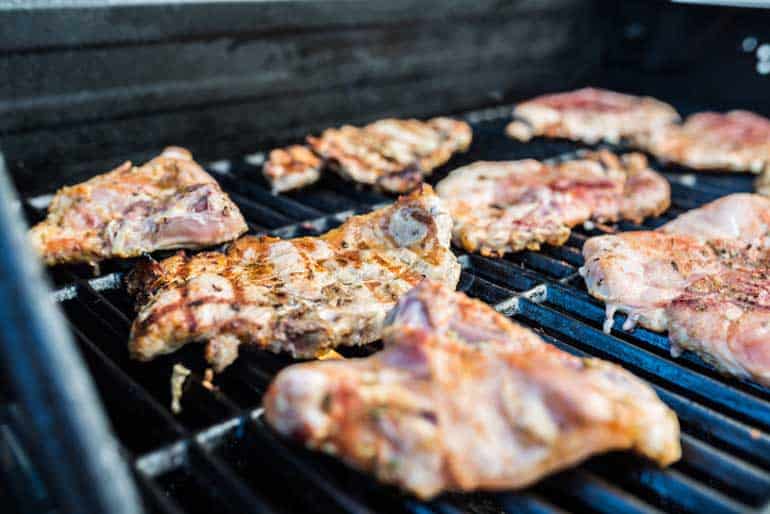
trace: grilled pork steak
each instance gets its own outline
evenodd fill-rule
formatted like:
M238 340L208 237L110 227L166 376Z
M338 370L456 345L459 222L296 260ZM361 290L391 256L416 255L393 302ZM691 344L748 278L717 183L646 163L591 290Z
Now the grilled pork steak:
M361 345L380 339L384 317L398 298L426 276L454 287L459 279L460 266L450 249L451 217L428 184L390 206L366 215L352 217L338 228L320 236L285 240L269 237L244 237L232 244L226 253L210 252L187 256L182 253L158 263L144 263L129 277L129 292L136 296L138 316L132 327L129 348L133 357L144 361L171 352L190 342L207 340L206 357L219 372L237 357L239 344L248 344L276 352L285 351L295 356L311 358L328 349L341 345Z
M455 243L469 251L498 256L526 249L538 249L541 244L561 245L568 239L571 227L589 220L613 222L623 219L638 221L648 216L658 215L669 207L670 199L670 186L664 178L647 167L647 160L640 154L629 154L619 157L607 151L583 154L580 158L555 164L547 164L533 160L502 162L479 162L455 170L437 185L436 191L446 203L454 220L453 236Z
M186 149L169 147L159 156L138 168L127 162L114 170L77 185L63 188L57 192L49 207L47 218L30 230L31 241L47 264L78 262L94 263L113 257L127 258L162 249L207 247L234 239L247 230L246 224L237 207L221 189L214 179L199 166Z
M402 298L390 315L384 332L385 350L365 359L306 363L290 366L275 378L264 399L266 421L280 433L342 458L348 465L370 472L383 482L396 484L424 499L445 491L522 488L557 470L566 468L598 452L631 448L664 466L681 457L677 416L658 399L650 387L620 367L597 359L578 359L547 344L529 330L515 324L486 305L442 285L426 280Z
M318 156L333 170L345 178L358 183L370 185L387 192L404 193L413 189L436 168L447 162L454 153L466 151L472 140L472 131L469 124L447 118L434 118L425 122L414 120L384 119L362 127L346 126L325 130L320 137L307 137L309 147L318 157L313 158L313 154L303 147L297 146L271 152L269 159L262 171L275 192L286 191L310 184L318 180L320 163Z
M770 120L756 114L745 111L732 111L727 113L703 112L689 116L683 124L673 124L659 127L647 133L634 135L633 143L663 160L677 163L699 170L716 170L760 173L770 165Z
M592 144L602 141L617 143L630 136L651 131L680 119L675 109L667 104L649 97L638 97L600 89L585 88L575 91L541 96L519 104L515 108L513 112L514 121L507 126L506 132L510 137L523 141L529 141L532 137L541 136L572 139Z
M673 354L677 355L682 349L692 350L723 372L770 385L770 243L770 200L757 195L737 194L722 198L703 207L686 213L654 232L632 232L589 239L584 246L585 265L581 270L590 293L607 304L606 332L610 330L615 310L628 313L628 320L623 328L630 329L637 323L656 331L668 330Z
M322 162L310 149L301 145L293 145L283 149L276 149L270 152L269 157L263 168L263 174L271 185L274 194L301 188L316 182L320 178Z

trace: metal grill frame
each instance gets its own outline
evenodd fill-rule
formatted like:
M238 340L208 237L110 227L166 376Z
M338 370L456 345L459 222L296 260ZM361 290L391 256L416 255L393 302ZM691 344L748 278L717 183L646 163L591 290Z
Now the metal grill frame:
M52 294L66 312L79 347L92 372L150 511L168 513L220 511L241 513L280 510L367 512L561 512L568 510L599 512L748 512L770 509L770 389L749 382L725 377L689 352L675 360L668 353L667 336L639 328L631 333L621 330L625 316L617 314L611 335L603 334L604 306L588 295L576 270L582 262L580 248L587 237L600 233L576 228L565 246L492 259L455 250L464 266L459 289L490 304L500 312L536 330L547 341L573 354L598 356L620 364L650 382L663 401L676 410L683 427L683 460L666 471L628 453L604 455L551 477L522 492L447 494L425 504L348 468L328 457L307 451L276 436L262 421L259 400L274 372L291 362L287 357L249 351L216 380L220 390L210 391L197 371L186 380L182 414L175 417L167 409L170 363L181 361L193 369L203 369L199 346L192 345L171 356L152 363L129 362L125 346L132 313L121 280L131 261L105 262L102 275L94 278L87 267L54 268L50 273L57 288ZM264 153L209 163L207 167L242 210L252 232L267 232L286 238L326 232L354 213L365 212L393 200L370 190L358 189L330 175L310 190L284 195L271 195L258 172ZM509 117L510 105L464 114L474 128L474 143L468 154L455 159L430 179L434 184L447 170L477 159L498 160L528 157L565 159L574 156L579 147L571 142L538 140L524 145L505 138L502 128ZM733 191L746 190L752 179L743 175L727 174L699 175L655 162L672 184L672 210L639 226L620 222L620 230L649 229L684 211ZM41 217L41 202L23 202L30 219ZM349 355L365 355L379 348L375 345L362 350L348 350ZM134 434L137 417L147 432Z

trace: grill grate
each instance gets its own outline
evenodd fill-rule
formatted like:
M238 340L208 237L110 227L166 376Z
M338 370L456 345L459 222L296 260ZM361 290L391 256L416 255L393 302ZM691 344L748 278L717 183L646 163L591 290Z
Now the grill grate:
M150 511L163 513L300 511L307 512L514 512L555 513L567 511L596 512L742 512L763 509L770 499L770 389L745 381L724 377L700 359L688 353L677 359L670 358L666 336L638 328L631 334L620 329L625 317L617 314L611 335L603 333L604 306L589 296L576 270L582 263L580 249L587 238L600 232L576 229L565 246L494 259L460 253L463 269L459 289L488 303L541 334L544 339L571 353L598 356L621 364L647 380L679 416L683 430L683 460L665 471L627 453L608 454L546 479L523 493L446 494L431 502L419 502L350 469L328 457L309 452L277 437L261 420L260 400L274 373L292 361L284 356L248 350L216 380L219 390L208 390L197 372L187 379L180 416L170 414L169 380L172 363L181 362L194 371L204 369L200 348L194 345L151 363L132 362L125 348L133 309L121 281L131 262L105 262L98 277L84 265L51 269L55 291L97 384L124 451L129 456ZM261 154L214 163L209 167L244 213L252 232L271 232L284 238L323 233L354 213L369 211L391 199L368 190L359 190L331 175L312 188L285 196L272 196L259 172ZM452 161L452 167L481 159L546 158L574 153L576 145L563 141L536 141L525 145L507 139L502 132L509 111L507 107L467 114L475 129L472 150ZM649 220L642 226L621 222L621 230L655 227L680 213L729 192L751 190L751 177L734 174L695 176L683 169L664 167L672 184L673 208L660 218ZM32 221L42 218L41 201L26 201L25 208ZM377 344L362 349L342 350L347 356L366 355L378 349ZM433 183L446 173L440 172L430 179Z

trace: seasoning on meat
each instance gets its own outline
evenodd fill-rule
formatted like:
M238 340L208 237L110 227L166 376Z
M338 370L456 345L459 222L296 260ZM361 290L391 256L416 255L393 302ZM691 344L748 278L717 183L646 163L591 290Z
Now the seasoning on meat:
M454 222L453 238L455 243L469 251L496 256L528 249L537 250L542 244L561 245L568 239L571 227L591 220L598 223L616 222L621 219L640 221L645 217L658 215L667 209L670 203L670 187L665 178L648 168L645 156L633 153L619 157L608 151L585 152L578 158L549 165L532 159L504 162L479 162L455 170L437 185L436 190L451 212Z
M30 236L34 246L47 264L82 262L95 264L104 259L133 257L157 250L183 248L198 248L216 245L236 238L248 229L237 207L221 189L215 180L198 165L186 149L171 147L139 168L127 162L110 172L73 186L65 187L58 191L49 206L47 218L31 229Z
M751 112L735 110L726 113L702 112L689 116L683 124L671 124L634 137L633 143L664 161L669 161L702 171L728 171L760 173L770 165L770 120Z
M386 192L403 193L410 191L422 182L423 178L448 161L454 153L466 151L472 140L472 130L467 123L447 118L434 118L425 122L413 119L384 119L362 127L346 126L327 129L318 137L307 137L308 147L296 146L272 151L262 171L275 192L287 191L308 185L318 180L322 163L350 181L373 186Z
M672 106L650 97L640 97L594 88L584 88L576 91L545 95L517 104L513 112L514 121L506 127L506 133L511 137L525 142L536 136L571 139L592 144L602 141L617 143L626 138L652 131L659 127L678 121L680 117Z
M321 159L305 146L299 145L293 145L283 149L276 149L270 152L269 157L263 168L263 174L271 185L274 194L301 188L314 183L320 179L322 164Z
M600 452L630 448L664 466L678 460L681 454L678 419L647 384L618 366L598 359L582 359L562 352L481 302L452 291L449 287L426 280L401 299L388 317L384 333L385 349L369 358L296 364L282 371L272 383L264 399L266 421L281 434L337 456L346 463L426 499L445 491L521 488Z
M654 331L668 330L672 354L676 356L684 349L693 351L724 373L770 385L770 200L757 195L735 194L719 199L701 208L687 212L656 231L632 232L589 239L582 248L586 266L580 269L590 294L607 303L606 331L611 330L614 311L620 311L629 314L623 329L630 331L637 323Z
M237 358L240 345L250 345L276 352L288 352L297 357L331 356L328 350L341 345L364 345L380 338L384 317L399 297L426 276L454 287L459 279L460 266L450 249L451 217L428 184L390 206L368 214L350 218L338 228L318 237L305 237L287 240L263 236L247 236L233 243L225 253L206 252L191 256L180 253L161 262L141 263L128 279L129 292L136 297L138 315L132 327L129 347L132 357L145 361L172 352L192 341L207 341L205 357L216 371L221 371Z

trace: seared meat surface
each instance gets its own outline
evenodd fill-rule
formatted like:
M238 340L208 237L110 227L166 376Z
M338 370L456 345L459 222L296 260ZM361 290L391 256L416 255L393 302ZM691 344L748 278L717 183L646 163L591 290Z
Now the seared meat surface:
M271 185L273 193L278 193L302 188L319 180L322 166L321 160L307 147L300 145L294 145L283 149L276 149L270 152L269 158L263 169L263 174Z
M169 353L190 342L207 341L206 358L219 371L236 359L240 344L252 345L275 352L284 351L294 356L311 358L339 345L361 345L380 339L383 320L398 298L427 276L454 287L459 279L460 266L450 249L451 217L430 187L425 185L392 205L369 214L350 218L341 226L319 237L307 237L285 240L269 237L244 237L232 244L225 253L207 252L189 256L182 253L158 263L148 262L138 267L129 278L129 292L136 296L138 315L132 327L129 346L132 356L140 360L149 360L159 355Z
M619 157L607 151L586 152L579 158L554 164L548 164L533 160L502 162L479 162L455 170L437 185L436 191L446 203L454 220L453 238L455 243L469 251L498 256L527 249L538 249L542 244L561 245L568 239L571 227L589 220L605 223L625 219L639 221L648 216L658 215L668 208L670 201L670 187L665 178L648 168L646 158L640 154L629 154Z
M575 91L545 95L520 103L514 108L513 115L514 121L507 126L506 132L510 137L523 141L527 141L536 136L542 136L583 141L591 144L603 141L618 143L623 139L634 135L651 131L680 119L675 109L669 105L653 98L628 95L601 89L586 88Z
M452 291L449 287L426 280L399 300L384 331L385 350L368 358L296 364L280 372L264 397L265 419L280 433L337 456L350 465L373 474L383 482L395 484L424 499L445 491L522 488L553 472L575 464L598 452L630 448L664 466L681 457L677 416L660 401L649 386L620 367L600 360L577 358L541 341L534 333L514 323L481 302Z
M437 167L447 162L454 153L467 150L472 140L472 130L467 123L447 118L434 118L425 122L412 119L384 119L362 127L346 126L325 130L320 137L307 137L309 149L303 152L297 146L272 152L263 172L275 191L285 191L305 186L319 179L320 158L328 167L347 179L362 184L371 185L386 192L403 193L412 190ZM312 160L310 149L317 157Z
M689 116L683 124L673 124L636 136L633 141L637 146L650 152L662 160L674 162L699 170L716 170L760 173L770 165L770 120L756 114L745 111L731 111L727 113L703 112Z
M198 248L219 244L236 238L248 229L237 207L220 188L216 181L197 164L186 149L172 147L139 168L127 162L110 172L73 186L65 187L58 191L49 206L47 218L31 229L30 236L34 246L47 264L78 262L96 263L104 259L133 257L157 250L180 248Z
M675 219L662 226L659 230L663 232L693 235L705 240L716 239L729 239L743 241L748 243L759 242L763 246L770 246L770 200L759 195L742 193L736 193L721 198L701 207L682 214Z
M723 372L770 385L770 252L768 245L770 230L770 200L756 195L738 194L725 197L683 215L653 232L632 232L589 239L584 246L585 265L581 270L590 293L607 304L606 332L610 330L615 310L629 313L624 329L631 329L637 323L656 331L668 330L672 353L676 355L683 349L692 350Z

